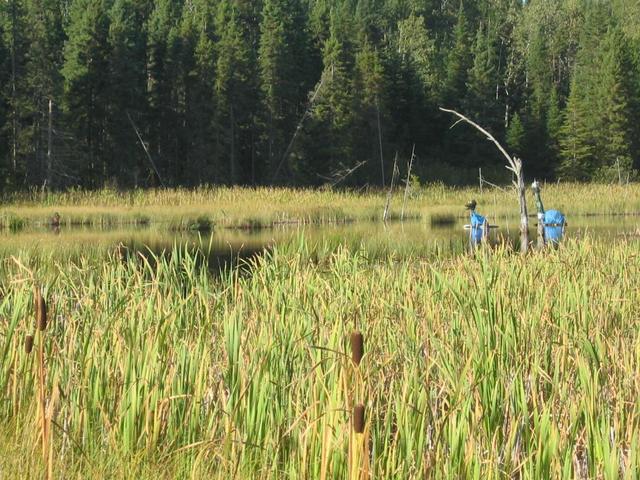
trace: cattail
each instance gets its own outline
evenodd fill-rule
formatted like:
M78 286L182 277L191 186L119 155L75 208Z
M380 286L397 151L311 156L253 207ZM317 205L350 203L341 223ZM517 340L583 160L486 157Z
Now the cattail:
M30 354L33 348L34 342L34 336L32 335L27 335L25 339L24 348L25 346L25 353Z
M47 324L47 310L46 303L39 288L36 287L35 292L35 301L36 323L37 329L41 331L45 331Z
M364 353L364 342L362 333L358 331L351 333L351 342L352 360L358 367L360 363Z
M364 432L365 420L365 408L363 404L358 404L354 406L353 415L353 428L356 433L360 434Z

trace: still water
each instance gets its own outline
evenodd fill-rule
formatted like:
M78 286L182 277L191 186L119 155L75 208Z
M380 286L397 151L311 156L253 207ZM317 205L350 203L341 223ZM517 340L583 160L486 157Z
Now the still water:
M104 229L73 227L56 230L44 228L23 230L19 232L0 231L0 255L4 257L18 253L22 250L37 251L42 254L61 258L78 255L84 252L111 252L121 243L130 252L144 252L165 253L179 246L201 250L216 264L224 265L230 261L261 254L264 250L279 245L290 245L302 242L311 250L315 248L326 251L343 246L353 249L359 248L372 255L389 253L399 256L453 254L464 251L468 243L468 232L464 231L465 217L461 217L443 224L428 219L401 223L396 222L385 225L381 222L367 222L332 225L285 226L267 229L245 230L215 229L207 233L187 232L171 232L161 224L153 225L142 228L118 229ZM590 216L572 217L568 215L567 238L580 238L589 235L609 242L624 237L640 239L640 216ZM518 218L491 220L499 227L491 230L491 242L518 242ZM535 239L535 219L530 220L530 236Z

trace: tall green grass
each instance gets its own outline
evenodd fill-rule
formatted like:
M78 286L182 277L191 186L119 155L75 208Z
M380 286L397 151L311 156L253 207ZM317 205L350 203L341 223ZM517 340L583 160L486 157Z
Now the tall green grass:
M559 249L523 257L505 248L479 251L475 256L412 258L405 260L329 245L317 250L301 239L252 261L249 270L234 269L215 279L196 256L181 248L159 258L86 256L70 262L24 252L1 263L0 276L0 444L4 452L0 467L7 478L36 477L43 467L33 449L37 441L37 380L33 357L24 353L23 338L33 331L32 284L39 280L48 301L50 318L45 347L48 398L58 394L54 417L55 473L61 478L101 477L186 478L349 478L351 413L355 401L365 401L371 478L635 478L639 469L640 407L640 241L624 240L607 244L588 239L566 243ZM349 356L349 336L356 329L364 332L365 354L360 367L361 385Z
M380 190L340 191L281 188L202 187L195 189L169 189L122 191L107 189L92 191L75 190L57 193L35 191L5 196L0 202L0 228L20 228L30 225L48 225L53 214L59 212L62 226L79 225L106 226L165 224L172 230L208 230L212 228L253 228L289 224L320 224L382 219L387 193ZM455 188L437 184L431 184L410 192L405 210L405 218L416 219L443 218L447 216L463 217L465 213L463 205L471 198L476 198L481 211L492 219L517 218L519 214L517 198L512 190L485 188L481 194L477 188ZM618 185L583 184L550 184L544 186L543 195L546 207L558 209L571 216L594 214L640 214L640 184ZM392 198L389 218L400 218L403 202L403 190L399 189ZM535 201L529 196L530 213L535 214Z

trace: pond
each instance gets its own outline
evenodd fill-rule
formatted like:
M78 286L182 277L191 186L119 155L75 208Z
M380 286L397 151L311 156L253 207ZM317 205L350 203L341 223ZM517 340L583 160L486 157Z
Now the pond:
M114 250L121 243L128 252L152 252L156 254L170 251L178 245L205 252L212 267L217 268L244 258L255 256L276 245L295 245L303 241L312 253L314 249L328 251L343 246L353 249L361 248L371 256L393 254L398 257L452 254L464 252L468 244L468 234L463 228L468 219L462 217L437 219L403 222L393 222L386 225L381 222L368 222L322 225L290 225L264 229L215 229L211 232L172 232L161 224L135 228L104 229L72 227L55 230L44 228L27 229L14 233L7 230L0 231L0 254L5 257L26 249L56 258L62 258L91 252L104 253ZM580 238L588 235L608 241L627 236L640 239L640 216L587 216L573 217L569 216L566 238ZM518 218L504 218L490 221L499 227L491 230L491 242L518 242ZM530 220L530 234L534 240L536 219Z

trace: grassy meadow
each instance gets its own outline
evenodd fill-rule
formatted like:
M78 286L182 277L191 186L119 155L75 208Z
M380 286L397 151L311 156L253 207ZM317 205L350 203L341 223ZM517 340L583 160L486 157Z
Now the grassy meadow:
M636 478L640 467L640 242L634 239L569 241L559 249L522 256L505 248L479 251L475 256L397 258L393 256L370 258L365 250L308 244L302 237L252 260L247 268L212 277L198 256L180 248L162 257L87 255L75 260L54 260L26 249L0 264L0 449L0 478L58 478L303 478L307 479L362 478ZM34 282L41 287L48 309L46 330L35 330ZM359 367L352 361L348 340L355 329L363 333L365 354ZM365 432L353 433L351 413L356 403L365 404ZM26 353L25 340L34 335L32 352Z
M387 193L379 190L365 191L304 190L283 188L223 188L204 187L195 190L179 189L120 191L106 189L97 191L73 191L61 193L32 192L6 196L0 200L0 227L18 230L27 226L47 225L55 212L60 213L62 225L85 225L97 227L160 224L171 230L268 227L281 224L321 224L381 219ZM517 198L511 189L485 188L481 194L478 188L456 188L435 184L412 189L407 196L404 218L423 219L465 215L463 205L472 198L477 199L480 211L494 219L518 216ZM543 187L543 196L547 208L555 208L572 215L635 214L640 213L640 183L625 185L585 184L550 184ZM400 218L404 201L404 191L398 188L392 197L389 218ZM529 191L529 208L531 214L535 214L535 204Z

